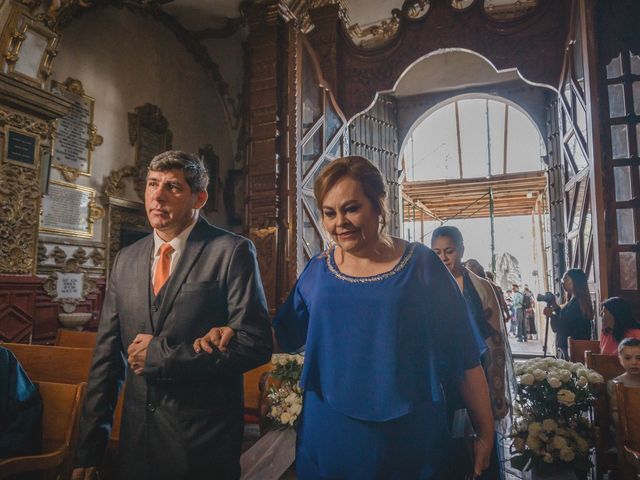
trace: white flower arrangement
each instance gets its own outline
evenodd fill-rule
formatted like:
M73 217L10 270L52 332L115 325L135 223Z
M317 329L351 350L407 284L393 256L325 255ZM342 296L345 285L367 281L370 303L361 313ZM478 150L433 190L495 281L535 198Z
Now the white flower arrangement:
M295 427L300 413L302 409L302 389L299 384L304 359L303 355L273 354L271 362L274 367L271 372L271 376L273 383L269 388L267 396L268 408L267 413L267 417L275 428L282 428Z
M518 387L514 404L514 421L511 434L511 466L520 470L532 469L540 473L554 472L566 467L586 471L591 465L589 453L593 443L593 429L585 414L598 393L598 384L604 383L603 377L595 371L587 369L581 364L550 358L535 358L515 365L515 372L518 377Z

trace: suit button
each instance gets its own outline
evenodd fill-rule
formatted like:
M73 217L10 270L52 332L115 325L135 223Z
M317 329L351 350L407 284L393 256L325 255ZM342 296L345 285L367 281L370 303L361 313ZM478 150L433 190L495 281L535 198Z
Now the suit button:
M156 305L152 305L151 309L154 313L158 311L158 306Z
M152 402L148 402L146 405L147 410L152 413L155 412L156 408L156 407Z

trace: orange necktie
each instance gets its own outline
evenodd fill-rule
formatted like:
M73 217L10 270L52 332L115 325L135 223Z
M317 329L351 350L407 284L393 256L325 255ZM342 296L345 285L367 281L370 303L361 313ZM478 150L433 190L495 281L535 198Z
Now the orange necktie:
M172 246L168 243L164 243L160 248L160 257L156 267L153 282L153 287L154 295L157 295L170 275L171 254L174 250Z

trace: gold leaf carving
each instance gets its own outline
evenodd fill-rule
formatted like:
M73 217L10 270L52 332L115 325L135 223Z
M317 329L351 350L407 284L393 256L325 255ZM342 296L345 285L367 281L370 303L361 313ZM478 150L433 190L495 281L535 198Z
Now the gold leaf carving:
M84 248L80 247L74 252L75 253L71 256L81 265L82 265L88 261L88 257Z
M28 274L33 273L37 240L37 227L39 208L40 189L39 178L37 170L21 167L3 162L0 166L0 239L0 273L13 274Z
M51 258L53 258L56 265L62 265L65 261L67 257L67 255L65 251L58 246L55 246L50 255Z
M130 177L134 179L137 179L139 175L139 170L137 166L127 166L117 170L115 170L110 173L105 183L104 192L105 196L122 196L125 188L124 179Z
M93 262L94 266L102 266L104 263L105 257L104 259L104 254L98 249L94 249L89 256Z

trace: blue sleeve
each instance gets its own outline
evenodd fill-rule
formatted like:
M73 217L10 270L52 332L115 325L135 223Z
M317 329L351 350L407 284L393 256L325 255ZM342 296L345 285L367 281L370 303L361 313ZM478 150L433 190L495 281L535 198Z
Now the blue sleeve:
M298 287L298 282L294 287L283 304L278 310L273 320L272 324L279 347L286 352L296 352L300 350L306 342L309 318L308 311L300 293Z

